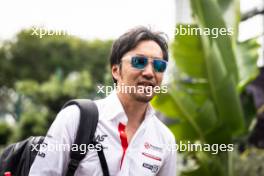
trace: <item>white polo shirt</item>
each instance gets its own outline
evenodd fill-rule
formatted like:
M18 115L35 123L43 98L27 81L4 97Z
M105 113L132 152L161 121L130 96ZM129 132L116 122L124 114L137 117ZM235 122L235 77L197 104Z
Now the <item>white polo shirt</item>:
M154 111L150 105L148 108L144 120L132 138L128 146L126 135L124 131L127 123L127 117L117 95L114 91L107 98L95 101L99 112L99 120L95 135L96 140L102 144L104 148L104 152L109 170L111 176L174 176L176 175L176 152L172 149L175 144L175 140L173 135L167 127L155 116ZM41 147L42 152L39 152L30 170L29 176L58 176L65 175L69 160L69 151L57 146L60 144L71 146L75 138L79 124L80 112L79 108L75 105L71 105L60 112L51 126L43 143L48 145ZM93 150L88 152L84 159L81 162L75 173L75 176L103 176L99 159L96 151Z

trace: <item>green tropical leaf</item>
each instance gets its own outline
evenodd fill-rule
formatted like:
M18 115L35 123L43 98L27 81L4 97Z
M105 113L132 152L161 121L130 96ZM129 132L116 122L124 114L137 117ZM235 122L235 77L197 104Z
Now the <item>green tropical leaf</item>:
M195 1L195 0L190 2L194 13L194 16L196 20L199 25L199 27L203 29L208 28L211 30L215 29L213 28L220 29L227 29L227 26L222 15L222 12L219 6L216 1L210 0L205 0ZM228 35L222 35L215 38L214 39L212 35L210 36L205 36L204 39L208 41L204 41L204 45L206 46L206 49L210 49L214 42L218 49L222 59L223 59L223 63L227 71L231 78L232 79L237 83L238 81L238 69L236 63L234 51L234 47L232 42L231 39L232 36Z
M237 52L237 61L239 69L239 79L238 90L241 92L249 82L256 78L259 72L259 70L256 63L257 63L258 57L258 49L260 46L257 41L256 39L251 39L246 41L238 43Z

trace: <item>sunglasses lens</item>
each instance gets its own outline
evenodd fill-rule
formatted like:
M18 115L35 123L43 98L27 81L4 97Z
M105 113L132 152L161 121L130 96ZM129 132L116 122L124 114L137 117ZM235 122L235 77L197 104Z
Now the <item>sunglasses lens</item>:
M155 71L158 72L164 72L165 71L167 66L167 62L163 60L157 59L159 60L153 60L153 66Z
M136 57L132 57L131 63L134 68L140 69L144 69L148 62L147 58L146 57L138 56L134 56Z

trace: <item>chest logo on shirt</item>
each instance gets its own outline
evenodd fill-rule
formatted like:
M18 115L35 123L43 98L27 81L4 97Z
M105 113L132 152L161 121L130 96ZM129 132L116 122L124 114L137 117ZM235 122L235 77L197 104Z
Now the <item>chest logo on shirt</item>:
M107 137L109 136L105 134L103 135L98 135L95 137L95 141L98 142L103 142L104 141L106 137Z
M162 148L160 147L155 146L147 142L145 142L144 145L145 149L150 149L160 152L162 152Z
M143 163L142 167L143 165L143 167L148 169L151 170L152 173L157 173L159 169L159 166L157 165L152 165L147 163Z

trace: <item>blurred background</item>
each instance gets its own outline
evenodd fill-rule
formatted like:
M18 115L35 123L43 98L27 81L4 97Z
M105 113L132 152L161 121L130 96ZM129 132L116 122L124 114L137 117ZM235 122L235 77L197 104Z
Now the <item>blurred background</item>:
M98 99L106 96L101 93L97 93L99 85L112 85L109 62L108 58L113 40L131 28L140 25L148 26L155 30L167 33L170 46L170 60L164 83L169 86L169 93L156 96L151 103L157 111L160 119L165 122L175 135L177 141L205 144L234 144L235 148L233 152L220 152L216 155L206 152L180 152L178 160L178 175L186 176L264 176L264 67L263 48L264 4L263 0L133 0L100 0L94 1L74 0L39 1L27 0L23 1L12 0L1 1L0 22L0 151L9 144L22 140L33 135L44 135L58 112L66 101L73 98L85 98ZM175 31L181 28L187 29L194 28L208 29L219 28L233 28L233 35L219 35L216 39L210 35L176 35Z

